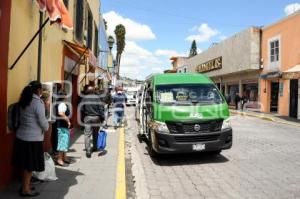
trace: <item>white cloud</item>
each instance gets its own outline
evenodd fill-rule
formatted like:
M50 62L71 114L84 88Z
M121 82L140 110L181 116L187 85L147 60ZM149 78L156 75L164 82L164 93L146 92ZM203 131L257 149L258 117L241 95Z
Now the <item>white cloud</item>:
M222 34L219 38L220 41L222 41L228 38L226 37L228 36L223 35Z
M170 58L173 56L186 56L188 55L184 53L180 53L174 50L160 49L159 49L155 51L155 55L158 56L164 56Z
M196 42L206 42L210 40L213 37L221 33L219 31L208 26L208 24L204 23L197 28L198 34L188 36L186 39L187 41L191 41L196 40Z
M295 12L300 10L300 3L292 3L294 4L289 4L285 7L284 11L286 15L289 15L294 13Z
M161 59L153 53L145 49L133 41L126 41L126 44L124 52L122 55L121 59L120 74L123 76L129 77L135 79L143 79L148 75L152 73L161 72L163 71L166 66L166 61ZM168 64L167 67L169 66Z
M108 28L107 32L109 36L110 35L115 36L114 32L115 28L118 24L122 24L125 26L126 30L126 39L133 41L144 40L151 40L156 39L156 37L149 26L144 24L139 23L128 18L126 18L117 13L113 11L108 12L103 14L103 18L107 21Z

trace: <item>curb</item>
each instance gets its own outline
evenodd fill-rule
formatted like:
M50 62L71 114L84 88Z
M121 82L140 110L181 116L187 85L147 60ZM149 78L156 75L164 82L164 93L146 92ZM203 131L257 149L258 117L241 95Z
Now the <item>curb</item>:
M116 188L115 199L126 199L126 185L125 166L125 131L124 127L121 127L119 133L119 143L117 169Z
M230 114L235 115L240 115L245 116L254 117L267 121L274 122L287 125L293 126L300 127L300 124L297 124L293 122L285 122L280 120L274 119L276 118L261 115L253 114L245 112L239 112L230 110Z

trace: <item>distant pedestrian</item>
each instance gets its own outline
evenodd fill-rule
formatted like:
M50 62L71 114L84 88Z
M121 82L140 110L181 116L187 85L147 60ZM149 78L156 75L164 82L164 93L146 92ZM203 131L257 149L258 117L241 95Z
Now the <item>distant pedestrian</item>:
M246 93L244 92L242 97L241 100L241 110L243 111L245 106L248 101L248 98Z
M19 101L20 109L20 123L18 128L16 132L16 137L14 145L13 158L13 165L17 168L22 170L22 186L20 190L20 195L23 197L34 197L39 195L39 192L33 191L30 185L32 171L36 171L39 172L44 171L45 167L44 158L43 144L44 138L44 133L49 129L49 124L47 119L45 113L46 108L44 103L40 97L42 94L42 86L40 82L36 81L31 81L23 90Z
M100 99L99 95L95 93L93 86L88 86L86 94L83 98L81 104L82 102L83 112L85 117L84 118L84 125L85 145L86 155L89 159L90 158L93 151L97 151L97 138L98 132L103 122L105 117L104 114L104 107L103 103Z
M122 86L118 86L117 88L116 86L116 92L114 96L113 95L114 112L114 126L116 130L119 126L120 126L124 116L125 103L127 102L127 98L123 91L123 90Z
M102 127L107 128L108 128L109 111L110 106L112 102L112 100L111 89L107 88L108 89L105 89L101 96L101 100L104 102L105 106L105 115L104 126Z
M67 159L66 154L67 150L68 151L70 143L70 132L69 130L71 126L71 123L69 118L70 116L70 109L66 103L65 104L66 98L66 94L65 92L61 92L58 94L58 98L57 103L55 107L56 118L57 136L57 147L58 157L56 163L60 166L66 166L71 162Z

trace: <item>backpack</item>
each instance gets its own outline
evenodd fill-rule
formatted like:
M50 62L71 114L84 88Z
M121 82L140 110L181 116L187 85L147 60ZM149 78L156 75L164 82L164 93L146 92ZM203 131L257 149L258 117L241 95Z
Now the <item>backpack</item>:
M20 108L19 103L13 103L15 104L11 104L8 108L8 126L9 130L14 131L16 131L18 129L20 122Z

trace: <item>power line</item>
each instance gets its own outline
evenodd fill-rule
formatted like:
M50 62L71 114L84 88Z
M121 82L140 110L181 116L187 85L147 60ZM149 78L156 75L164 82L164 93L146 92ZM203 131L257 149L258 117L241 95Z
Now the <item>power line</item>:
M196 19L197 18L181 15L179 15L172 12L167 11L163 11L151 9L146 8L137 6L134 4L128 3L128 1L111 1L110 3L114 4L120 7L121 8L125 6L125 7L129 8L133 8L138 10L147 12L152 13L154 13L162 15L170 16L187 20L189 20L189 23L187 24L192 24L199 23L199 21L203 21L207 22L208 21L222 26L235 27L249 27L254 25L252 24L235 24L223 22L222 21L203 19L200 18Z

